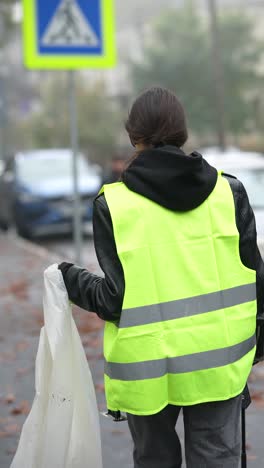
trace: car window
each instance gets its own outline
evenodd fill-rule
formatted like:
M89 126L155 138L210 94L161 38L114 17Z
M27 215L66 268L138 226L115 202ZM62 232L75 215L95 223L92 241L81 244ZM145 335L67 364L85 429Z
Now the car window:
M64 155L37 156L33 157L22 156L16 159L16 175L19 180L24 183L34 184L40 181L55 179L68 178L72 177L72 159L70 154L67 153ZM78 171L80 176L90 175L96 174L95 169L86 162L83 156L78 156Z

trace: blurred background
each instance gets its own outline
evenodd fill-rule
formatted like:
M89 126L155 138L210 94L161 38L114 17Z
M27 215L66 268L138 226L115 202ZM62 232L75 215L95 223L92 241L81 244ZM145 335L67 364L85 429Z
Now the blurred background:
M263 17L264 5L262 0L146 0L142 2L138 0L116 0L116 34L118 50L118 64L114 69L103 71L80 71L78 77L78 97L80 136L80 145L93 161L105 164L117 150L126 149L127 139L122 127L122 121L126 116L129 104L137 92L154 84L159 84L175 90L185 105L191 131L190 145L201 146L220 143L236 145L245 150L263 150L264 143L263 50ZM0 46L1 106L1 158L13 152L35 148L57 148L69 144L69 122L67 92L67 72L24 71L23 62L21 24L23 14L21 2L9 0L1 0Z
M222 169L235 172L243 155L243 164L238 175L247 186L256 209L263 210L263 169L259 172L262 163L256 158L264 153L264 39L263 26L264 0L144 0L115 0L116 36L118 52L117 66L109 70L82 70L77 72L77 99L80 157L81 167L85 169L79 184L81 198L88 203L81 209L85 221L90 222L92 213L90 201L102 183L117 180L125 162L133 154L123 125L130 105L137 93L153 85L165 86L175 91L182 101L186 110L190 131L190 137L186 150L199 149L215 163L215 157L225 155L220 164ZM23 65L21 24L23 16L21 1L0 0L0 222L2 227L13 226L20 235L26 237L69 232L69 218L72 209L65 202L71 194L70 134L69 130L70 120L67 71L26 71ZM259 235L264 237L264 213L258 215ZM45 163L53 159L57 170L50 164ZM250 159L253 167L247 167Z
M92 202L103 183L116 181L133 152L124 128L124 122L133 99L141 91L153 85L168 87L177 93L186 110L190 133L186 151L198 150L214 165L240 178L247 188L256 217L260 249L263 253L264 235L264 0L115 0L118 65L110 70L79 70L76 75L79 148L78 165L81 230L85 234L79 261L93 272L100 273L94 252L92 230ZM1 310L0 360L4 367L0 390L3 406L1 419L4 429L0 430L1 467L7 467L15 448L21 424L28 410L28 406L13 406L31 399L33 390L16 380L28 373L33 381L33 371L18 376L18 356L22 351L26 352L22 369L27 369L27 360L33 361L41 318L41 285L32 280L48 262L61 259L75 261L76 253L73 238L73 193L70 131L69 76L67 71L27 71L23 65L22 32L23 10L21 1L0 0L0 244L2 263L0 291L2 295ZM254 435L258 426L258 409L264 407L264 371L260 370L251 376L255 406L251 412L250 427ZM87 325L79 311L80 328L91 357L91 348L101 348L101 325ZM113 440L106 437L105 467L131 466L127 460L128 451L119 449L112 456ZM248 446L251 466L260 467L264 464L261 442L255 443L252 438ZM17 307L33 310L35 333L28 323L21 325L22 334L18 336L19 320ZM101 374L100 354L98 350L94 376ZM119 436L125 438L124 446L129 448L128 435L121 431ZM15 413L21 418L19 424L12 419ZM100 395L103 384L99 381L97 389ZM92 346L89 336L98 341ZM11 354L4 355L9 345ZM18 393L13 389L18 385Z

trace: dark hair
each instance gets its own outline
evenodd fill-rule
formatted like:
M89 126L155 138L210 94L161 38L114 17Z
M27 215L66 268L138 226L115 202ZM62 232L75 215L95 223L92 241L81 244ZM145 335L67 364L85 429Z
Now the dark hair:
M138 143L150 144L157 146L167 144L176 146L180 148L185 144L188 138L188 134L184 109L182 105L174 93L164 88L154 87L142 93L134 102L130 111L125 127L128 133L133 146Z

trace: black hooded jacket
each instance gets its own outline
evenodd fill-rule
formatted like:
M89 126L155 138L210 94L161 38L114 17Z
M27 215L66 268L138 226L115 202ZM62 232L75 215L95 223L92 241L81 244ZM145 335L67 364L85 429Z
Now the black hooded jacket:
M194 209L203 203L214 189L217 179L217 170L208 164L199 153L195 152L188 156L178 148L171 146L166 146L157 148L145 150L138 155L123 174L122 179L126 186L130 189L173 211L188 211ZM95 199L93 220L95 249L99 263L104 274L104 279L70 263L62 263L59 267L62 272L70 300L77 305L89 311L95 312L101 318L106 321L118 321L121 313L125 287L124 273L117 253L111 217L104 195L102 194ZM255 218L244 187L241 182L231 175L223 174L229 182L234 198L237 226L240 236L240 256L243 263L246 267L256 270L257 276L258 327L257 332L258 343L257 348L256 361L264 359L264 264L261 258L257 244Z

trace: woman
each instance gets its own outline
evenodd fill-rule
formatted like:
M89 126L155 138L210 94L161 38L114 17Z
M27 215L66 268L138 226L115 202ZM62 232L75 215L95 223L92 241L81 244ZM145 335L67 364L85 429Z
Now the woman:
M258 341L256 350L256 313L260 322L264 309L264 266L257 247L254 216L243 185L233 176L219 173L196 152L186 155L182 149L188 137L184 111L176 96L166 89L154 88L141 94L133 104L126 126L132 145L136 147L136 155L122 175L122 182L106 185L94 202L94 239L98 260L106 277L102 278L72 264L64 263L60 266L70 298L78 306L94 312L106 322L104 350L105 358L105 385L108 408L112 411L126 411L134 445L134 468L179 468L182 463L181 448L175 427L181 407L184 415L186 464L188 468L209 467L237 468L240 455L239 421L241 404L241 395L253 363L263 358L263 333L258 326Z

